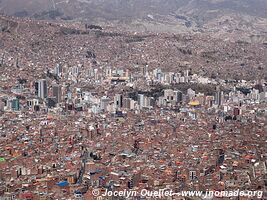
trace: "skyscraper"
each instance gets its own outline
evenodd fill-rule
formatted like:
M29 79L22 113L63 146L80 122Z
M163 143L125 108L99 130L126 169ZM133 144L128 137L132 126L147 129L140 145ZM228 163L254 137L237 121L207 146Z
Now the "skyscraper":
M12 110L17 111L21 110L20 109L20 103L18 98L16 98L11 101Z
M116 94L114 98L114 102L115 108L116 109L122 108L123 104L122 106L123 102L123 100L122 102L123 98L121 94Z
M54 73L58 76L60 76L62 72L62 65L58 64L57 64L54 69Z
M100 107L101 111L107 111L107 108L110 102L110 99L108 97L104 96L105 97L101 97L100 102Z
M179 91L174 91L174 93L175 99L177 103L181 103L183 100L183 93L182 92L178 90Z
M44 99L46 98L48 93L47 82L45 79L40 79L42 80L38 80L35 84L35 88L36 90L35 95L36 93L38 97Z
M141 110L145 105L145 96L142 94L138 94L138 104L140 107Z
M57 104L58 103L61 102L62 95L61 86L59 85L53 85L52 89L52 93L53 97L57 98L56 99Z
M222 90L218 87L216 88L215 99L215 104L219 106L221 106L223 103L223 95L224 95L223 91L220 91Z

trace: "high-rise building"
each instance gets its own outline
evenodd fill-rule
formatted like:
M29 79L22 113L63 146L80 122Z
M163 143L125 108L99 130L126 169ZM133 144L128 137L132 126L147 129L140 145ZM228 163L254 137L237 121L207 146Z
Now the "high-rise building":
M206 96L205 103L206 106L211 107L213 106L214 98L214 96Z
M107 67L109 68L106 68L105 72L107 77L112 77L112 71L111 67Z
M11 103L12 110L17 111L21 110L20 109L20 103L18 98L16 98L12 100Z
M156 103L155 99L153 98L155 97L147 97L147 107L150 108L154 107Z
M236 108L233 109L233 115L235 116L239 116L241 114L240 109L236 107Z
M131 98L130 105L130 110L134 110L135 109L136 101L135 101L132 99Z
M58 63L54 69L54 73L58 76L60 76L62 72L62 65L59 64Z
M30 99L28 100L27 101L27 105L29 108L33 108L35 106L39 105L39 100L37 99Z
M189 88L187 91L187 94L190 100L194 98L196 94L196 93L193 89Z
M4 64L5 54L3 53L0 60L0 66L3 66Z
M131 99L129 98L124 98L123 101L123 108L127 109L131 109Z
M107 111L108 106L110 102L110 99L107 97L105 96L101 98L100 101L100 107L101 111Z
M146 65L142 68L142 72L143 76L147 76L148 74L148 65Z
M47 82L45 79L40 79L42 80L38 80L35 84L35 94L40 98L44 99L46 98L48 93Z
M215 95L215 103L216 105L221 106L223 103L223 95L224 95L223 91L220 91L222 90L218 87L217 87Z
M138 104L140 107L141 110L145 105L145 96L142 94L138 94Z
M174 93L175 99L177 103L181 103L183 100L183 95L182 91L178 90L176 91L174 91Z
M168 101L173 101L174 99L174 91L170 89L166 89L165 91L164 89L164 99L166 99Z
M61 100L62 96L62 92L61 87L60 85L53 85L52 88L52 96L56 98L56 102L59 103L60 103L62 99Z
M0 102L0 111L4 111L5 104L1 99Z
M178 103L181 103L183 100L183 96L182 92L178 90L179 91L175 91L171 89L168 89L164 90L164 101L165 99L166 103L169 103L174 106Z
M120 94L116 94L114 98L114 103L115 109L119 109L122 108L123 104L123 96Z

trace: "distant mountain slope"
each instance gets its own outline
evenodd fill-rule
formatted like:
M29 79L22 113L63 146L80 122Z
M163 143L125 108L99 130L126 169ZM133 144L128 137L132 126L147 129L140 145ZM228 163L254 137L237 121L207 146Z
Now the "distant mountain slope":
M92 19L97 17L104 18L108 20L113 19L119 20L123 18L128 18L132 19L137 18L144 17L149 14L154 14L167 15L174 12L178 14L182 13L194 16L195 15L199 17L205 16L217 9L221 12L237 12L248 15L267 18L267 11L266 13L267 4L267 0L166 0L112 0L0 0L0 11L7 14L16 15L24 14L30 16L37 15L57 8L62 14L72 17L79 17Z
M35 76L42 73L46 68L53 68L59 63L75 66L80 63L87 67L92 65L99 68L107 66L124 66L136 71L136 64L144 65L148 64L151 70L160 67L169 71L190 68L196 73L206 76L229 78L236 78L255 79L255 77L267 78L267 45L260 43L251 44L238 41L234 42L225 40L224 35L220 35L216 38L212 38L209 33L183 34L170 34L166 33L160 34L131 32L115 27L102 27L102 30L86 28L83 23L76 23L40 20L34 20L0 15L0 58L5 57L5 66L12 67L18 60L21 67L20 72L30 73L26 76ZM254 36L254 39L259 40L259 36ZM235 37L240 38L240 34ZM38 69L40 73L35 73Z
M229 33L236 32L248 35L265 35L267 28L267 0L0 0L0 12L10 15L14 15L20 17L33 17L39 19L60 19L69 20L73 19L83 20L92 23L110 23L122 25L132 29L142 31L146 30L155 31L181 32L190 31L197 32L212 31L221 35L224 33Z

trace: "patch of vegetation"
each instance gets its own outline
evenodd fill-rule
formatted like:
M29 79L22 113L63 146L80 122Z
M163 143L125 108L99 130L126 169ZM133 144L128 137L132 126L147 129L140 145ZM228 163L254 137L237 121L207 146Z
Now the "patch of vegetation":
M80 30L78 29L63 27L60 28L60 33L64 34L65 35L76 35L85 34L89 34L89 32L87 31Z
M126 39L125 42L128 43L141 42L145 40L142 36L133 36L131 37Z
M107 32L99 31L95 31L95 34L97 38L104 37L118 37L123 36L123 34L114 32Z
M185 55L192 55L192 50L188 49L178 48L179 51Z
M251 94L251 90L248 88L240 87L235 89L237 89L237 90L241 92L245 95L249 94L250 92Z
M216 90L216 86L211 84L206 84L190 83L178 83L180 84L176 84L170 87L173 89L183 91L181 92L186 93L189 88L190 88L197 92L198 93L204 93L206 95L212 95L214 94Z
M164 95L164 90L167 89L179 90L183 92L183 94L186 94L188 89L190 88L197 92L198 93L203 93L206 95L213 96L216 91L216 86L211 84L206 84L188 83L178 83L180 84L176 84L167 86L159 84L155 85L150 91L136 91L138 90L131 91L128 93L128 97L133 99L136 100L137 100L138 94L144 94L144 95L149 97L153 97L156 99L160 98L159 97Z
M102 30L104 29L100 26L96 25L91 25L85 24L85 28L88 29L94 29L98 30Z

